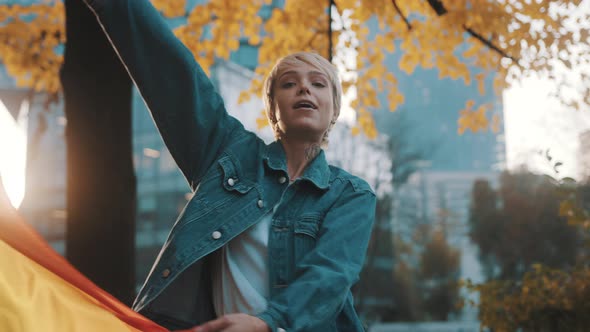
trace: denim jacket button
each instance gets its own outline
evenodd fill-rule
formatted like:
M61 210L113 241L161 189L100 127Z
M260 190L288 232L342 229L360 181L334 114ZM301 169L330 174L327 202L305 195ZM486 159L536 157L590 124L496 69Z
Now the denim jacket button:
M286 177L282 176L280 177L279 177L278 181L280 184L284 184L286 181Z
M171 273L171 270L167 268L166 269L162 271L162 276L163 278L167 278Z
M214 231L211 236L212 236L213 239L216 240L220 239L222 235L221 232L217 231Z
M227 181L228 185L230 186L234 186L235 182L236 181L232 178L229 178Z
M258 200L257 204L259 208L263 208L264 207L264 203L263 200Z

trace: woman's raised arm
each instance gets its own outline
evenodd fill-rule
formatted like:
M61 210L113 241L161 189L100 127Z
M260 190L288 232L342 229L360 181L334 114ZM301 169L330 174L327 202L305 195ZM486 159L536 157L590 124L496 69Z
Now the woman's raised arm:
M242 125L235 119L227 114L222 99L215 91L209 79L195 60L191 52L176 38L159 13L148 0L85 0L88 6L93 10L109 39L139 90L148 107L167 146L179 167L193 188L197 185L203 175L222 150L231 136L243 130Z

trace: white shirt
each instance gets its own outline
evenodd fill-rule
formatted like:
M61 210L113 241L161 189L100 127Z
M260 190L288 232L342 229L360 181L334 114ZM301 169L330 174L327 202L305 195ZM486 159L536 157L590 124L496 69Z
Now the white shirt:
M213 302L215 311L218 317L229 313L242 313L254 315L264 311L267 305L267 299L269 294L268 283L267 249L270 224L273 214L272 210L256 224L233 239L222 248L213 269Z

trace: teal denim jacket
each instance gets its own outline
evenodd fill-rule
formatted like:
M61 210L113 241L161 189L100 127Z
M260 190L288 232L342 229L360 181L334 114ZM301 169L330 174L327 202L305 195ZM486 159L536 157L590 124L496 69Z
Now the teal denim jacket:
M227 114L222 100L190 52L176 38L158 13L147 0L85 0L95 13L142 95L170 152L194 191L194 195L178 218L134 304L135 309L168 328L187 328L215 317L211 303L209 261L223 245L256 223L276 205L269 234L268 259L270 296L267 309L258 315L274 331L362 331L362 326L354 310L351 288L356 282L362 267L374 218L376 199L367 182L327 163L323 151L310 163L301 177L289 183L285 154L280 141L266 146L256 135L244 129L241 123Z

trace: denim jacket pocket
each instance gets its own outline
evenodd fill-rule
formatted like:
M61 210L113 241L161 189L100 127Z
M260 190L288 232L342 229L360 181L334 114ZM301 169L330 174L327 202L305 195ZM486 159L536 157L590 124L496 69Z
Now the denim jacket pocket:
M251 190L254 186L254 183L244 178L242 172L230 156L225 156L220 158L218 162L221 167L223 171L223 181L222 185L226 191L232 192L236 192L241 194L245 194Z
M295 263L299 262L304 256L312 250L315 246L321 222L321 215L317 213L302 214L294 223L294 253Z

